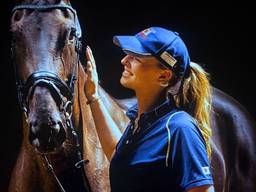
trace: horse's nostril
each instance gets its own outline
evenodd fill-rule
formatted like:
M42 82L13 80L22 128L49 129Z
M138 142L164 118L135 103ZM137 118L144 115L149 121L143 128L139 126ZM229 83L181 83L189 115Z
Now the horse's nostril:
M38 138L36 138L31 141L32 145L38 148L40 147L40 143Z
M55 124L53 127L52 125L51 132L52 130L52 135L55 136L59 133L60 129L61 128L59 123Z
M35 134L34 130L30 125L30 129L29 138L30 143L34 145L33 141L37 138L36 134Z
M34 121L29 123L30 128L38 127L36 126L38 125L37 121Z
M32 121L34 122L30 122L30 130L29 139L31 144L41 151L51 151L60 146L65 141L66 137L66 132L61 122L61 121L49 121L41 123L37 121Z
M65 141L66 137L66 133L64 128L62 124L63 123L58 123L59 130L57 135L56 136L59 143L63 143Z

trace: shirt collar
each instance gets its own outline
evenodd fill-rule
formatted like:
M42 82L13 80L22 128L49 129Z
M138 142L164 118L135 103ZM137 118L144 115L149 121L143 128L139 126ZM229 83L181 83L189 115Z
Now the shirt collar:
M168 99L164 101L159 105L152 110L148 112L142 114L139 121L142 121L142 123L145 121L149 122L147 123L151 123L153 122L157 119L158 119L167 113L176 108L174 102L174 100L170 99ZM134 121L137 117L138 113L138 105L137 103L130 108L128 110L126 113L126 114L130 119L130 120Z

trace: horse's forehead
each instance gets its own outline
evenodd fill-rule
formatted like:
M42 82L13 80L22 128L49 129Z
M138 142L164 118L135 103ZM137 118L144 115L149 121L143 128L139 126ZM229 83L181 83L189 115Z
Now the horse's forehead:
M49 12L38 12L36 11L22 20L22 22L13 22L12 25L11 30L14 32L19 32L23 34L25 34L32 37L38 37L39 33L37 32L42 31L44 31L44 38L48 37L45 35L57 35L59 30L63 30L64 26L69 24L70 20L64 20L59 17L56 14L58 13L52 14L47 13ZM23 27L26 26L26 28Z

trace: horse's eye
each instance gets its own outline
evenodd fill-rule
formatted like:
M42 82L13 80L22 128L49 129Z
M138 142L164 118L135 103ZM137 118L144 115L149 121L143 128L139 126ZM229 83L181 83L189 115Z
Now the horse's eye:
M71 28L71 30L69 36L69 41L72 41L73 42L76 36L76 29L75 28Z
M63 9L62 12L62 13L65 18L69 18L70 16L69 11L67 9Z
M18 10L16 10L13 15L12 18L13 22L17 22L21 20L24 15L24 11Z

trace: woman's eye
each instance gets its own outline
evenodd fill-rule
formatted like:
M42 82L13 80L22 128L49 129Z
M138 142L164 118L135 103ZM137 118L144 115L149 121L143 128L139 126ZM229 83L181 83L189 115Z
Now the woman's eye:
M134 56L134 60L141 63L141 60L139 58L135 57Z

